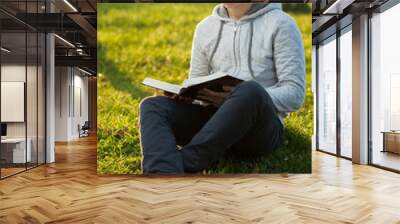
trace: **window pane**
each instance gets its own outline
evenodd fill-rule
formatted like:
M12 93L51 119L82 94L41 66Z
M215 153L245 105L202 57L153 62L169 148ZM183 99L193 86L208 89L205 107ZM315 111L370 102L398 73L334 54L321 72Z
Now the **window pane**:
M318 125L318 148L327 152L336 153L336 41L332 40L325 44L319 46L318 51L318 114L319 118Z
M1 65L1 121L2 127L1 152L1 172L2 178L25 170L25 163L30 161L31 157L29 145L26 141L25 99L26 83L26 32L3 32L1 35L1 44L3 48L8 49L7 51L1 50Z
M340 98L340 109L341 131L341 155L351 158L352 156L352 34L351 30L341 35L340 40Z

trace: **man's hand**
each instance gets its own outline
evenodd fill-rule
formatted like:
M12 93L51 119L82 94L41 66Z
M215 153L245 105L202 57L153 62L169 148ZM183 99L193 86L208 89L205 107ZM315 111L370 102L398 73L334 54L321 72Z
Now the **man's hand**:
M174 100L175 100L187 103L192 103L193 101L193 99L188 97L179 96L179 95L164 91L164 96L166 96Z
M225 99L230 93L234 88L233 86L224 86L222 87L223 91L213 91L206 88L200 90L197 95L198 99L202 100L216 107L218 107L222 105Z

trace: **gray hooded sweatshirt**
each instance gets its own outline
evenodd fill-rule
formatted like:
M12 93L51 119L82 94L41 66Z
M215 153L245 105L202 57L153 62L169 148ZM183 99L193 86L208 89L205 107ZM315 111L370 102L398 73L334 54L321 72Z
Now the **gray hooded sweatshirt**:
M287 113L295 111L303 105L305 93L305 68L304 49L301 35L295 22L291 17L281 10L281 5L274 3L259 3L254 5L248 13L236 22L228 16L226 10L222 4L218 5L214 8L213 13L198 24L194 35L189 78L203 76L216 72L224 72L244 80L254 80L264 87L271 97L280 118L286 117Z

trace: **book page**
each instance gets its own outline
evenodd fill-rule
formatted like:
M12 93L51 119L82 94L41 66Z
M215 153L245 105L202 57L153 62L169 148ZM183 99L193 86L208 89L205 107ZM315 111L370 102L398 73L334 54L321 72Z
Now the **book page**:
M161 90L163 90L170 93L179 94L181 90L181 86L174 84L169 83L150 78L145 78L142 83L145 85Z
M228 76L228 74L222 72L218 72L210 75L198 77L193 78L189 79L188 79L184 81L182 86L186 88L192 86L207 82L213 80L215 80L221 78L225 76Z

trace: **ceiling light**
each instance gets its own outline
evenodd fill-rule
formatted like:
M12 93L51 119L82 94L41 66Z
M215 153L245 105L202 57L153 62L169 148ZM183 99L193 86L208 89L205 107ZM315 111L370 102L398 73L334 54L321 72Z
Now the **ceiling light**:
M68 45L73 48L75 48L75 45L74 45L70 42L60 36L56 34L53 35Z
M337 0L325 10L324 11L322 14L342 14L344 9L346 8L354 2L356 0Z
M85 70L78 67L78 71L79 70L84 73L91 76L93 74Z
M10 53L12 51L4 47L1 47L1 51L3 51L7 53Z
M76 51L78 55L87 55L84 51L83 49L79 48L77 48Z
M78 12L78 10L67 0L63 0L65 4L67 4L74 12Z

